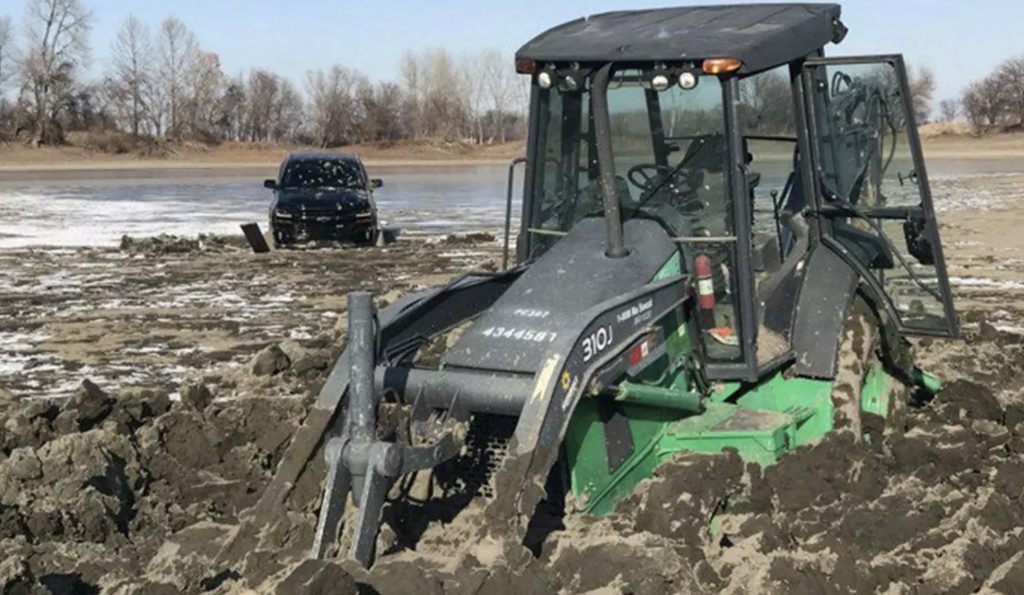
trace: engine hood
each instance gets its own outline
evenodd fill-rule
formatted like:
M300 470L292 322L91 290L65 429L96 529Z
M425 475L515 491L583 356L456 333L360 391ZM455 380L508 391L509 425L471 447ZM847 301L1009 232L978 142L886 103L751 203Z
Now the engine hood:
M323 188L286 188L278 191L277 200L277 207L293 210L311 209L318 210L333 208L344 211L353 210L364 210L370 206L369 193L363 190Z
M606 257L607 241L606 223L602 217L579 221L568 235L557 242L524 272L461 336L445 356L445 365L453 367L517 373L534 373L539 369L552 344L559 335L571 329L577 321L577 314L605 301L637 289L648 283L676 252L676 247L660 224L650 220L631 219L624 224L624 234L631 251L628 256L616 259Z

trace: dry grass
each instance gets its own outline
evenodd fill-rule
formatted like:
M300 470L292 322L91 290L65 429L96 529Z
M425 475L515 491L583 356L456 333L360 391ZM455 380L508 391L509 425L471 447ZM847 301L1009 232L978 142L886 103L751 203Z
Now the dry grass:
M234 166L275 166L290 151L320 149L316 147L289 144L228 142L212 145L194 142L155 141L147 139L134 139L128 135L101 133L71 135L69 146L35 148L19 143L0 143L0 169L15 170L114 168L157 168L193 166L211 168ZM501 163L525 154L525 144L521 141L502 144L483 145L427 139L400 141L388 144L374 143L330 148L336 150L356 152L368 163L402 165ZM920 130L926 155L955 159L1024 158L1024 133L1009 133L972 136L964 122L926 124Z
M194 142L158 141L134 138L129 135L102 132L70 134L69 145L60 147L33 147L18 143L0 143L0 167L13 168L37 168L85 167L89 165L146 166L199 164L199 165L276 164L290 151L321 149L316 147L289 144L228 142L212 145ZM374 143L330 148L334 150L356 152L364 159L371 161L402 162L454 162L504 161L525 153L524 142L516 142L483 146L466 143L424 139L400 141L388 144Z
M965 122L957 121L951 122L936 122L923 125L919 127L919 133L922 139L928 139L946 136L971 136L972 134L969 125Z

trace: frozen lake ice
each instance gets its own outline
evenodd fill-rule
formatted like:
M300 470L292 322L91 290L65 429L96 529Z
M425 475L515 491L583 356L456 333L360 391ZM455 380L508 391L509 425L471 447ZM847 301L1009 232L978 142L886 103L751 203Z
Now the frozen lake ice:
M164 233L193 236L199 233L238 234L240 224L255 221L266 227L271 194L257 174L249 178L211 176L198 179L187 176L144 180L120 179L105 172L104 179L58 180L43 182L4 181L0 172L0 249L33 246L114 246L123 235L148 236ZM458 166L440 164L436 166L389 166L368 168L371 176L384 178L384 186L375 192L381 219L390 227L398 227L406 233L426 232L441 233L503 227L508 166L501 164ZM963 192L958 181L977 175L1023 171L1024 166L1016 160L958 160L941 159L929 161L929 175L935 181L936 209L983 208L992 198L985 193ZM513 196L513 217L519 216L523 167L516 168L517 183ZM785 178L766 171L761 190L781 186ZM123 176L132 176L132 170L125 170Z

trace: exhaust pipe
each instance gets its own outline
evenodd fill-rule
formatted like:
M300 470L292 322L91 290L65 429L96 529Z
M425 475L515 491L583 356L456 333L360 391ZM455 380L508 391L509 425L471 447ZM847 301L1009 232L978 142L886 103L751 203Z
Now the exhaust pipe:
M607 90L613 65L609 62L599 69L594 78L591 98L593 110L597 153L600 175L600 185L602 192L608 239L608 248L605 254L611 258L622 258L630 253L624 244L621 209L617 192L613 150L611 144L611 129L607 98Z

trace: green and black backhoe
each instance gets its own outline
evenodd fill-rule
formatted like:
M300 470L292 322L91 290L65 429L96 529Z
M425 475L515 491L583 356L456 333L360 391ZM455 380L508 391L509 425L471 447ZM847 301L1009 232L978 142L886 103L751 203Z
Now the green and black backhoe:
M939 382L915 366L905 334L954 337L958 332L904 64L899 55L826 58L822 48L845 37L839 6L826 3L671 8L607 13L562 24L531 40L516 53L516 70L532 79L524 191L515 265L502 272L470 274L376 310L366 292L349 295L348 343L260 505L265 513L287 501L289 491L322 455L328 464L312 556L321 557L337 543L345 506L356 506L346 555L371 565L383 508L415 475L455 468L465 479L443 485L483 499L522 536L539 502L559 492L576 513L604 514L668 457L735 449L744 460L765 465L836 430L872 440L873 421L897 416L911 390L936 391Z

